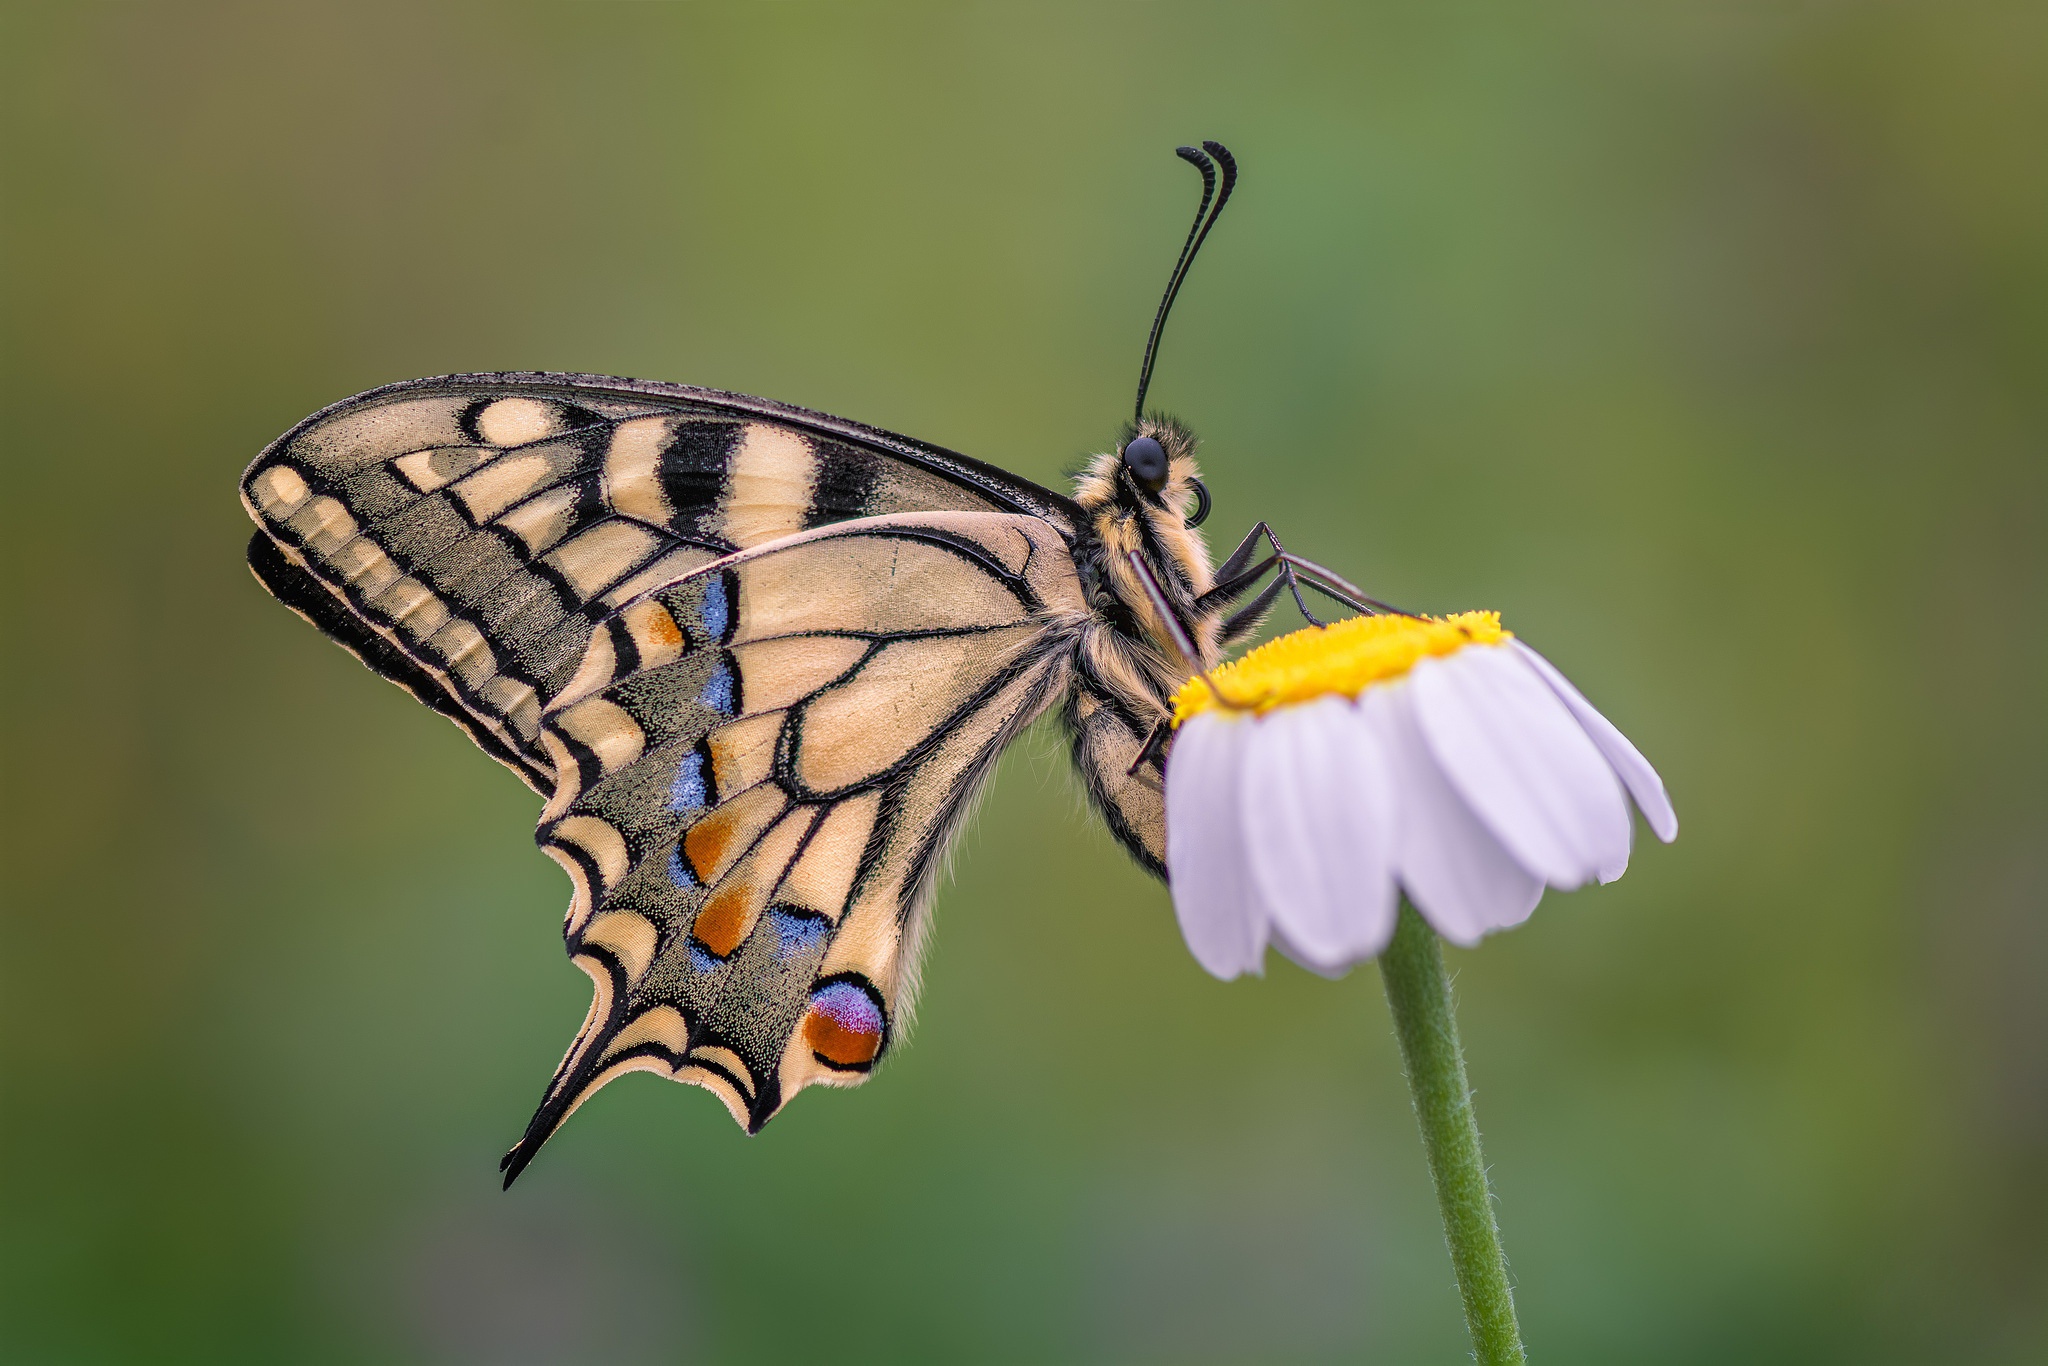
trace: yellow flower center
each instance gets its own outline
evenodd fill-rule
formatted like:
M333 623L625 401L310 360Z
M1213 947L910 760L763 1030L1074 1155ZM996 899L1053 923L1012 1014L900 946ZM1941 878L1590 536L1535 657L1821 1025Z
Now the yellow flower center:
M1210 672L1215 691L1198 676L1182 686L1173 699L1175 727L1201 712L1218 706L1260 713L1333 694L1355 697L1371 685L1402 676L1423 658L1448 655L1470 644L1498 644L1513 637L1501 627L1497 611L1468 611L1437 619L1384 615L1348 618L1323 628L1309 627L1275 639Z

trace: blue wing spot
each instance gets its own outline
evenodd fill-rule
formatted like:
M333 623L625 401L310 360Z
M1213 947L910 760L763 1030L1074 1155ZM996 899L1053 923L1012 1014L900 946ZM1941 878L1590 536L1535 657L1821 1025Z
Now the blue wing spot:
M670 790L670 810L676 814L686 815L704 808L709 804L704 768L704 752L693 747L681 760Z
M722 658L716 665L703 686L698 699L700 704L722 715L729 716L734 714L737 706L735 677L729 663Z
M829 923L822 917L814 914L791 911L778 907L770 909L769 920L777 936L776 956L779 961L787 962L815 947L825 938Z
M722 961L693 939L686 945L691 968L701 972L711 972L724 965Z
M671 880L678 889L688 891L698 889L699 882L683 857L682 845L679 843L671 852L668 864L668 870Z
M721 573L711 576L706 584L702 605L699 612L699 623L708 642L723 641L731 619L729 598L725 575Z

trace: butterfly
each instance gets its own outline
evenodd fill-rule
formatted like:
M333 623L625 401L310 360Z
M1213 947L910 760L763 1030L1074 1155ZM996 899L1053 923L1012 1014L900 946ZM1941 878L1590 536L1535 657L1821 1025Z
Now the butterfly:
M612 1078L642 1070L707 1087L753 1133L806 1085L856 1085L887 1055L912 1006L936 869L1004 747L1041 714L1057 711L1091 804L1140 865L1165 879L1163 776L1173 692L1253 631L1285 586L1307 616L1303 584L1358 607L1356 589L1285 550L1263 521L1216 567L1197 528L1210 508L1188 429L1143 407L1164 324L1187 270L1236 185L1237 164L1221 144L1177 149L1203 175L1203 197L1148 336L1133 419L1063 495L952 451L798 407L686 385L553 372L448 375L379 387L315 413L265 449L242 477L253 572L266 589L368 665L450 719L545 799L535 838L572 881L565 947L594 985L592 1005L525 1132L501 1163L508 1186L574 1109Z

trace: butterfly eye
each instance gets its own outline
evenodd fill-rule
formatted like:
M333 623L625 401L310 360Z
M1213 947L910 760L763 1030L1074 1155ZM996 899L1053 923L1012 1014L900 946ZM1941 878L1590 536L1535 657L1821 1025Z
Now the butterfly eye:
M1189 481L1197 497L1197 504L1192 514L1185 521L1185 525L1191 528L1200 526L1207 518L1211 509L1211 498L1208 490L1201 480L1191 477Z
M1150 492L1156 493L1163 489L1167 480L1168 460L1163 448L1157 440L1147 436L1139 436L1128 442L1123 453L1124 464L1138 484Z

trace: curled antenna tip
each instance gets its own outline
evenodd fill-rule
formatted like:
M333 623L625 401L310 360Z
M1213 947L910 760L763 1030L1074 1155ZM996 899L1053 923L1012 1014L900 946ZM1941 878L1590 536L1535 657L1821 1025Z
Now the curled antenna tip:
M1142 422L1145 399L1167 317L1192 261L1230 196L1238 176L1236 160L1221 143L1206 139L1200 148L1185 145L1177 148L1175 154L1197 168L1204 179L1201 201L1155 317L1145 350L1134 408L1134 421ZM1218 165L1222 168L1220 192L1218 185Z

